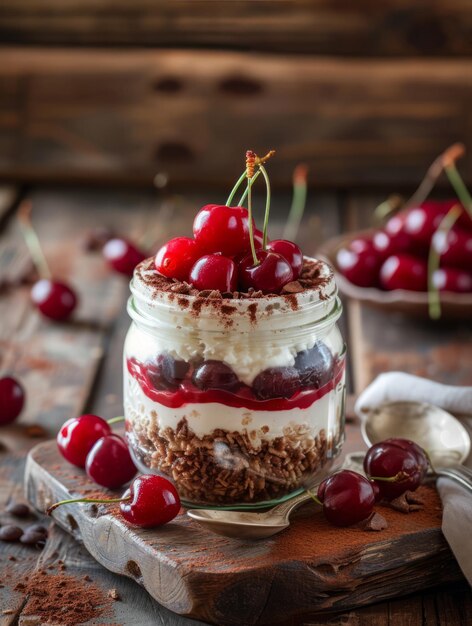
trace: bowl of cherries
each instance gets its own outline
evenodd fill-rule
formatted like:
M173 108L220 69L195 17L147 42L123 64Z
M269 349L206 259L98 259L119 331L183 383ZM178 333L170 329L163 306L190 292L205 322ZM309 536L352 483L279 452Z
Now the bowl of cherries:
M430 316L431 289L435 290L441 304L441 319L469 319L472 312L472 219L455 199L442 201L429 200L402 210L388 219L382 227L350 233L331 240L322 248L321 254L335 268L337 284L345 295L378 308L406 313L418 317ZM441 223L454 207L458 207L459 217L447 232L439 229ZM437 267L431 268L431 246L437 252Z
M329 241L323 247L320 254L335 267L339 289L348 296L380 308L432 319L469 319L472 312L472 198L454 163L466 152L463 144L453 144L434 161L414 195L403 206L396 195L376 208L376 213L384 214L387 207L387 221L380 227L347 234ZM456 198L444 200L431 200L428 196L434 185L444 171L456 193Z

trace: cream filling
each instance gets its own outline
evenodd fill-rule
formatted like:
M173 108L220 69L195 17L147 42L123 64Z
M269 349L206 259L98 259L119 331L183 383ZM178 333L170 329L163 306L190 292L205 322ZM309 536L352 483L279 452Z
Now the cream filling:
M200 439L216 430L221 429L231 432L246 433L256 448L262 439L270 441L281 436L293 436L294 431L300 437L315 437L323 428L327 435L338 433L340 426L344 385L343 380L332 390L317 400L307 409L294 408L276 411L258 411L224 405L217 403L189 403L177 408L170 408L153 401L144 394L138 382L127 374L125 385L125 416L132 424L136 421L155 422L159 431L163 431L167 428L176 429L180 421L185 418L189 427Z

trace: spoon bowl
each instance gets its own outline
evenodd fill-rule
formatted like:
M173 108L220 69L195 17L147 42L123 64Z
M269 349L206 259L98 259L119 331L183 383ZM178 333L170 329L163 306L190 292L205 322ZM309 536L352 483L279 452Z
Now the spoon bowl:
M471 447L471 442L469 434L462 424L452 415L439 407L425 403L408 401L383 403L369 410L362 416L361 430L364 441L369 446L389 438L398 437L412 440L427 451L434 466L439 465L445 467L461 465L469 455Z

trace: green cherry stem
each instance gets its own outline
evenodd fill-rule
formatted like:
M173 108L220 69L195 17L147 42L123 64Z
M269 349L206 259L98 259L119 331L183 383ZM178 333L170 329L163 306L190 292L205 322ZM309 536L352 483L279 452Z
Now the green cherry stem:
M225 205L227 206L231 206L231 204L237 191L246 178L246 170L244 170L244 171L234 186L227 199ZM238 206L241 206L241 200L239 204Z
M67 504L76 503L101 503L106 504L113 503L117 503L130 500L132 496L129 496L125 498L99 499L97 498L89 498L69 499L60 501L56 503L49 507L46 511L46 515L50 516L52 512L60 506Z
M263 229L263 238L262 249L266 251L268 225L270 210L271 198L271 194L270 181L266 170L263 165L259 165L259 169L263 176L265 181L266 187L266 202L264 218Z
M18 210L18 219L25 242L29 250L31 257L41 279L42 278L51 279L51 273L36 233L32 225L31 219L32 203L28 200L24 200Z
M238 206L243 206L244 201L245 201L248 194L248 188L247 186L241 197L239 201ZM252 186L257 179L261 172L258 170L250 180L250 185L252 188Z
M252 190L251 179L248 179L248 192L247 196L248 200L248 211L249 229L250 243L254 264L255 266L259 265L259 261L256 253L254 241L253 223L252 210Z
M307 177L308 169L306 165L300 164L295 169L293 173L293 189L292 202L286 224L284 229L283 238L293 241L296 239L306 206L307 190Z
M454 163L450 163L445 167L445 171L447 176L459 199L466 210L472 219L472 198L467 188Z
M118 423L125 420L125 417L123 416L118 416L107 420L107 423L110 425L114 425L112 424Z
M439 289L434 284L434 272L439 268L440 260L440 253L435 246L434 243L437 236L446 239L449 232L456 221L460 216L462 212L462 208L459 204L455 204L443 218L440 223L432 238L429 250L428 259L428 304L430 317L435 320L439 319L441 315L441 306Z
M323 505L323 504L316 495L314 495L311 491L307 489L306 491L307 493L312 499L315 503L321 506Z
M383 477L367 476L369 480L384 482L399 482L408 478L410 477L405 473L406 472L400 471L395 476L389 477Z

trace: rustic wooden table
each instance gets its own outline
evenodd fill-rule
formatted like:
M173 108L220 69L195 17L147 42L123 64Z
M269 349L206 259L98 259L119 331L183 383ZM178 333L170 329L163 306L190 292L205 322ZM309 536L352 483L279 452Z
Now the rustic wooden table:
M81 306L73 323L61 325L48 324L29 306L27 286L17 284L28 278L31 266L14 217L19 190L0 189L0 371L9 370L22 380L28 392L28 404L18 423L0 430L0 523L5 524L12 518L3 512L9 500L23 499L22 479L26 452L39 441L54 436L63 420L86 411L109 417L122 414L121 373L121 352L128 321L124 306L127 295L127 280L108 271L99 253L85 252L80 243L85 230L101 224L137 237L153 229L157 241L190 231L193 211L211 199L219 200L220 194L174 196L163 201L149 192L64 189L34 189L27 192L34 204L33 219L55 274L70 279L81 295ZM404 370L454 384L472 384L472 329L465 324L434 325L366 309L354 302L346 302L342 328L349 347L348 378L351 392L357 393L379 373L388 370ZM81 579L89 575L102 590L117 589L123 601L113 602L113 615L93 624L189 626L198 623L174 614L157 604L133 581L112 574L96 563L72 537L52 525L47 543L42 551L18 544L0 543L0 626L40 624L25 615L28 599L14 584L35 570L63 561L68 574ZM472 623L472 598L466 581L335 615L286 622L287 626L327 624L424 625L464 625ZM312 193L298 240L306 252L314 251L326 239L346 229L365 227L382 194L352 193ZM278 236L290 199L282 194L275 202L271 233ZM6 581L2 575L7 569L15 574Z

